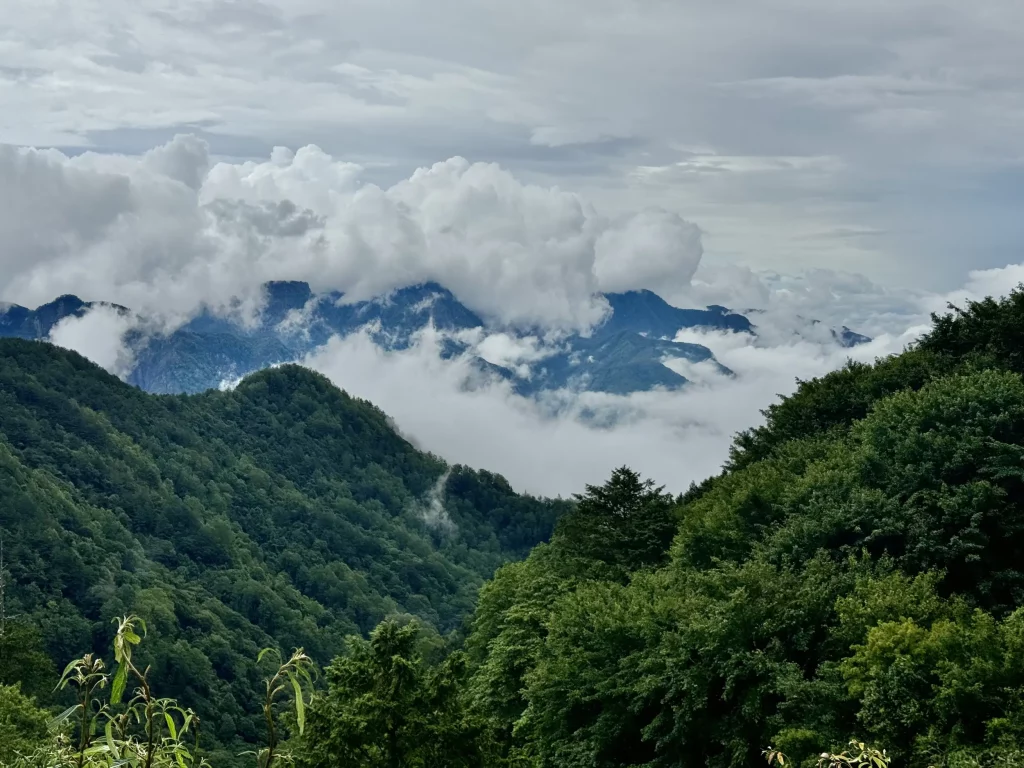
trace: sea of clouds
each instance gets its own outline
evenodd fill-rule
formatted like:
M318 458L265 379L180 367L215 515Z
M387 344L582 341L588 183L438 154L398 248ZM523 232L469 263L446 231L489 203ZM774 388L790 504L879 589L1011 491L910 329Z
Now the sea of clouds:
M1024 264L970 273L963 288L948 295L885 289L858 275L825 270L786 276L704 259L700 228L673 212L651 208L609 218L574 192L523 183L501 167L453 158L419 170L387 189L364 181L362 167L335 159L314 146L274 150L269 159L217 163L199 138L181 136L138 157L0 147L0 300L34 306L66 293L128 306L134 315L105 306L59 325L50 337L123 377L133 364L123 336L145 319L147 332L168 332L206 307L249 323L258 315L263 297L259 287L268 280L306 280L317 290L340 290L353 302L433 279L488 321L488 330L472 341L477 354L525 372L563 334L586 329L601 321L608 309L599 292L651 289L678 306L724 305L751 313L759 335L684 331L679 339L706 345L736 376L724 377L712 367L670 362L694 383L681 392L656 391L629 395L553 393L537 401L516 396L506 382L486 378L466 358L440 359L438 333L427 327L407 351L384 351L365 333L334 339L301 362L326 374L347 391L380 405L407 438L449 460L504 473L517 489L546 495L567 494L603 480L615 466L627 464L676 492L717 471L735 433L757 423L762 409L803 380L834 370L851 358L865 361L899 351L926 329L929 314L953 302L1005 293L1024 279ZM827 328L844 324L874 339L852 350L838 347Z

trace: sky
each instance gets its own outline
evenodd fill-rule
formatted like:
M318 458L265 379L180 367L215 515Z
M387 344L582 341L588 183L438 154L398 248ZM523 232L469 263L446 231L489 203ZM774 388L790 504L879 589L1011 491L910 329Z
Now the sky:
M455 156L498 164L523 178L586 193L608 211L657 203L701 225L709 257L784 270L827 266L862 273L887 283L941 290L958 286L968 268L997 267L1018 260L1024 220L1019 214L1024 191L1024 7L1016 0L831 0L559 0L437 0L354 0L342 4L325 0L11 0L0 35L0 143L138 153L188 131L207 139L215 156L263 160L277 144L294 149L313 143L331 155L369 167L378 183L395 183L416 168Z
M823 342L794 341L785 320L799 315L850 326L877 339L864 354L899 350L947 300L1004 292L1020 281L1024 232L1024 5L1017 0L833 0L519 0L354 0L342 4L320 0L10 0L0 42L0 300L34 306L63 293L120 302L171 329L205 304L224 307L240 296L243 315L258 313L262 280L292 278L364 298L425 279L438 280L491 323L561 331L585 329L603 316L599 291L648 288L679 305L767 309L761 340L705 339L741 375L738 383L713 382L664 403L655 396L604 405L635 415L623 430L597 434L578 419L555 421L489 384L473 390L491 406L489 426L522 435L501 453L481 429L451 427L471 403L458 369L433 370L429 339L402 359L380 354L357 338L339 342L310 362L394 413L400 426L431 450L480 457L533 490L567 492L622 460L641 464L677 486L714 470L731 437L799 375L818 375L846 358ZM118 342L123 322L100 313L85 326L60 328L59 339L121 374L130 364ZM411 364L431 373L434 402L452 402L448 418L373 383ZM586 444L595 455L538 482L538 435L560 452Z

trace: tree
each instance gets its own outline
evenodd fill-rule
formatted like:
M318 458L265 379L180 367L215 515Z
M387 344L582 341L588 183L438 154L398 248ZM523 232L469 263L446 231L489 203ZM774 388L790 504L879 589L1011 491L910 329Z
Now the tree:
M462 703L460 690L464 663L463 654L454 654L435 670L427 668L416 649L420 629L416 621L403 625L393 619L378 625L368 641L355 637L349 640L348 654L335 660L326 670L328 692L311 706L300 764L306 768L469 768L482 765L481 730L473 725Z
M38 708L33 700L22 693L19 685L8 686L0 685L0 765L12 764L17 756L31 754L44 744L48 736L47 722L49 718L46 712Z
M20 684L25 692L34 695L47 695L50 691L50 682L55 676L56 670L53 663L43 650L38 630L28 624L15 620L21 617L9 613L7 602L7 588L10 580L6 569L4 536L0 531L0 685Z
M678 525L673 498L650 480L642 480L638 474L627 467L621 467L613 471L611 478L602 486L587 485L585 493L573 495L578 505L562 519L556 529L555 541L562 550L571 557L603 563L621 572L631 572L640 568L656 566L666 561L669 547Z

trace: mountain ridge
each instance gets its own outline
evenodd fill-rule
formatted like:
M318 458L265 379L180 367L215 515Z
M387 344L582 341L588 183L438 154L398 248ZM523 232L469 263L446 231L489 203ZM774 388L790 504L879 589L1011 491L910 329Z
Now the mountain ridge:
M264 284L264 301L254 322L247 324L206 308L170 334L148 333L135 328L123 339L135 357L127 381L154 393L197 393L273 365L301 360L333 337L364 331L384 350L407 350L428 325L442 335L442 358L466 355L478 371L506 380L517 394L530 397L545 391L562 389L626 394L658 388L677 389L689 383L685 375L664 364L673 360L708 364L721 375L732 375L704 345L674 340L682 329L708 329L723 332L757 334L757 325L746 316L715 304L701 310L674 307L650 290L602 294L610 309L606 317L588 332L566 334L542 356L523 367L485 359L472 342L491 332L504 332L518 339L531 338L527 332L489 326L479 315L465 307L447 288L432 282L405 287L367 301L345 303L343 294L336 291L318 294L304 281L274 281ZM82 318L97 306L113 307L118 313L131 313L127 308L104 302L88 302L67 294L32 311L15 304L0 312L0 336L47 340L59 323L69 318ZM832 336L841 346L854 346L869 340L845 327L831 330Z

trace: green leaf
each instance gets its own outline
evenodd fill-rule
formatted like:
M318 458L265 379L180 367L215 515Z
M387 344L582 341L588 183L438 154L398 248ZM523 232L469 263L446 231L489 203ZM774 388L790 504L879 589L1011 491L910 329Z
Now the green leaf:
M173 717L169 713L165 712L164 715L168 728L168 730L172 739L177 740L177 730L174 721Z
M294 689L295 697L296 716L300 735L304 733L305 715L305 705L303 699L303 692L299 680L289 671L288 676Z
M81 661L79 658L70 662L66 667L63 672L57 685L54 690L64 687L66 685L68 676Z
M65 721L78 710L80 706L79 704L75 704L64 711L47 722L47 727L51 730L56 729L59 725Z
M127 684L128 670L126 663L120 663L113 679L110 696L110 703L117 704L121 702Z

